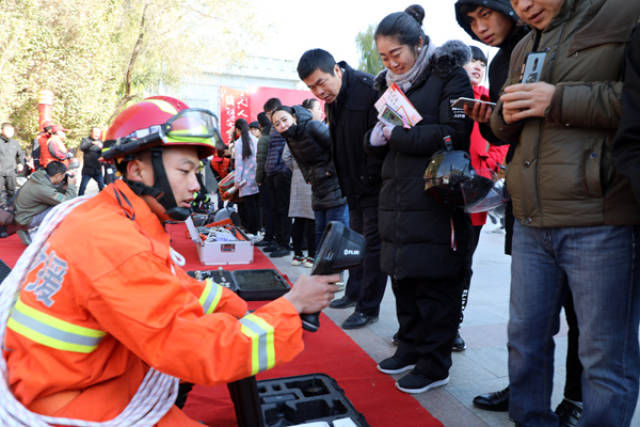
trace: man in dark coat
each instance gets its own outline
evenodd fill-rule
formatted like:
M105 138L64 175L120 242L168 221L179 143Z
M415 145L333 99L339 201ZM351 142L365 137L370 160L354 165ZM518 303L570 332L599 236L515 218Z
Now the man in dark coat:
M347 197L351 228L364 235L366 242L366 256L363 265L350 269L344 297L332 302L331 308L344 308L356 305L355 310L342 325L345 330L362 327L377 319L388 276L380 270L380 254L381 242L378 227L378 199L381 182L380 177L381 161L364 153L364 135L377 123L377 112L373 106L378 97L373 85L372 75L354 70L345 62L336 63L332 55L321 49L313 49L304 53L300 59L297 68L299 76L316 97L324 101L332 141L331 152L343 194Z
M1 127L0 140L0 205L4 205L11 200L15 193L16 189L16 173L22 171L25 155L19 143L13 138L15 131L13 126L9 123L3 123ZM8 236L6 226L2 225L0 228L0 239Z
M625 70L623 95L623 113L614 143L613 154L616 167L620 173L628 178L632 186L636 198L640 201L640 122L638 118L640 114L640 24L635 29L627 45L625 55Z
M102 165L98 158L100 158L103 145L100 138L101 134L101 128L95 127L91 129L90 136L82 139L80 146L80 148L83 152L83 161L82 176L78 194L80 196L84 195L88 183L90 179L94 179L96 181L100 192L105 186L102 173Z

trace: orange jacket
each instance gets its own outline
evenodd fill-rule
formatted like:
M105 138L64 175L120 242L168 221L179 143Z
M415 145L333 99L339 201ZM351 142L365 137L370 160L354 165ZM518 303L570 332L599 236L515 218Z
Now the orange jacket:
M149 367L194 383L209 385L237 380L292 359L303 349L301 323L295 308L284 298L277 299L248 315L245 302L226 288L192 279L170 259L168 234L144 201L132 192L123 181L117 181L72 211L52 234L26 278L6 332L4 355L9 369L9 382L14 395L29 409L48 415L98 421L111 419L123 410L134 394ZM38 336L24 320L24 315L82 336L84 345L73 345ZM174 406L158 425L189 425L189 419ZM262 327L263 335L259 336L246 325Z
M40 146L40 166L45 167L52 161L60 161L68 165L67 155L68 151L62 139L56 135L50 135L44 132L38 139Z

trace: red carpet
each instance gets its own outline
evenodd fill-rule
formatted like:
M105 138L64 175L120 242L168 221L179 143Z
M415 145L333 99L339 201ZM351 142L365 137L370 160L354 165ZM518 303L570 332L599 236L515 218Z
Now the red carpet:
M377 371L376 364L357 344L326 316L321 315L321 327L317 333L305 333L305 349L294 361L257 376L259 379L274 378L321 373L327 374L336 380L357 411L364 415L368 423L373 427L401 426L406 427L419 427L442 426L440 422L431 416L414 398L395 389L393 378ZM236 426L234 410L226 386L208 387L196 386L190 394L184 409L189 416L217 427L228 426ZM214 269L217 267L200 265L195 247L186 236L186 227L182 225L170 225L168 229L172 236L172 247L186 258L185 270L197 270ZM8 238L0 240L0 258L12 267L25 247L15 234ZM253 268L273 268L272 262L259 250L255 249L253 265L222 266L227 270Z

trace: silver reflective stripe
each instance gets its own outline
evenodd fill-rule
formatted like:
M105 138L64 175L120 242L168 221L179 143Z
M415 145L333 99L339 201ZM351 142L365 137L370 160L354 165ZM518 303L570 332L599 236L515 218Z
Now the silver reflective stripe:
M16 310L14 310L11 317L14 321L34 331L51 338L68 343L86 346L97 346L104 337L93 337L85 336L61 330L57 328L48 325L24 314Z
M251 332L248 335L252 338L253 344L252 364L254 373L261 372L274 366L275 362L275 355L273 338L273 328L264 320L253 314L250 314L240 319L241 324Z
M217 284L213 283L207 297L202 305L204 311L206 315L212 313L215 309L220 298L222 292L222 288Z

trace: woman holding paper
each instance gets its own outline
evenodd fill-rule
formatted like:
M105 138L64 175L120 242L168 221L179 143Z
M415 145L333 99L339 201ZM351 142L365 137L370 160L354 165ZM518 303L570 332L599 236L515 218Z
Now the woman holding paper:
M403 12L393 13L384 18L377 27L375 35L376 45L385 68L376 78L376 87L383 99L376 104L382 118L369 134L366 142L368 150L383 160L379 213L380 234L382 239L381 268L391 276L399 324L398 338L399 344L395 354L379 363L378 370L391 374L409 372L395 383L397 388L408 393L420 393L448 383L448 372L451 365L451 345L456 335L459 318L463 275L471 226L468 216L461 210L447 205L424 193L424 172L429 158L438 151L445 149L444 139L450 137L455 149L468 150L472 122L465 118L464 111L451 108L451 101L461 97L474 97L468 76L462 67L470 57L469 48L460 42L450 42L436 49L420 27L425 14L421 6L412 5ZM387 107L401 115L402 126L388 121Z

